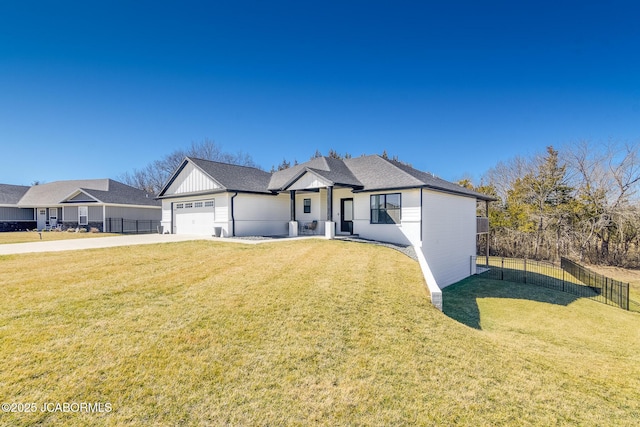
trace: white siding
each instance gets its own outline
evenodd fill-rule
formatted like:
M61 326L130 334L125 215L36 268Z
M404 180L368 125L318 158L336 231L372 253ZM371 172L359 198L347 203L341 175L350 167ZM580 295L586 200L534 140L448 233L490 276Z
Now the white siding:
M175 195L189 193L195 193L213 190L220 188L212 179L207 176L199 169L189 162L166 191L165 195Z
M402 244L419 245L420 241L420 189L411 189L409 190L395 191L391 190L372 193L357 193L353 194L354 200L354 233L366 238L376 240ZM401 224L371 224L371 219L370 196L378 194L391 194L394 193L401 193Z
M439 287L443 288L465 278L470 275L470 257L475 254L476 222L476 199L423 190L423 234L422 251Z

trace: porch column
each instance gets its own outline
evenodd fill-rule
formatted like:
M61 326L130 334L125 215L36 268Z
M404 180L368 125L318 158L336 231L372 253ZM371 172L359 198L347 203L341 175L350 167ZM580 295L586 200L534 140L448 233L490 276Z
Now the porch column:
M290 210L289 233L289 237L294 237L298 236L298 223L296 220L295 198L296 194L296 190L290 190Z
M325 223L325 237L328 239L333 239L335 236L335 224L332 220L333 210L333 186L327 186L327 219Z

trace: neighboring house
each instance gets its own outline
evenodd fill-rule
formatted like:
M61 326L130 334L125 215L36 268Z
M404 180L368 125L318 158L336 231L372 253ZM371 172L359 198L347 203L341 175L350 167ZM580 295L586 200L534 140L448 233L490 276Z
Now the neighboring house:
M221 236L282 235L296 236L300 233L320 234L332 239L335 235L358 235L363 238L413 246L424 254L434 278L441 288L474 273L469 260L476 252L477 219L475 202L494 200L489 196L469 190L398 162L373 155L341 160L325 157L320 157L282 171L269 173L253 168L186 157L157 197L162 200L162 224L165 232L180 234L198 234L213 235L220 231Z
M92 180L80 180L58 181L29 187L0 184L0 231L39 229L96 228L101 231L136 231L130 229L121 230L131 224L140 225L156 232L158 225L151 227L154 222L158 224L162 214L160 204L155 198L140 190L110 179L94 179Z
M5 184L0 184L0 232L9 231L15 231L35 228L35 218L33 209L18 207L18 203L22 197L26 194L30 187L26 186L11 185Z

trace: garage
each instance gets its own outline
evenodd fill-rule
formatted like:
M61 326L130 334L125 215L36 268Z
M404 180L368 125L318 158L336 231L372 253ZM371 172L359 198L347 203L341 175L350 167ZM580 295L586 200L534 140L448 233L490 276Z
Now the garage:
M187 201L174 204L174 234L214 235L215 209L215 205L214 200L199 200L197 201Z

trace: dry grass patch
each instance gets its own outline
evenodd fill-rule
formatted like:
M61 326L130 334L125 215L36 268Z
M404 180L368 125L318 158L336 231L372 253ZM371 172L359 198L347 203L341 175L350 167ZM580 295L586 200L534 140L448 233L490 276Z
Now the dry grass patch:
M639 343L619 335L624 351L598 345L598 330L592 340L572 347L571 359L556 363L565 339L539 335L534 321L512 327L475 329L453 320L431 306L417 263L395 251L383 247L336 241L304 240L250 246L199 241L84 251L0 257L0 288L7 303L0 307L0 396L8 402L111 402L114 411L106 414L0 414L0 425L388 425L427 424L497 425L602 424L604 419L623 426L637 422L640 412ZM571 304L546 313L573 326L588 314ZM509 315L480 307L482 322L508 323ZM607 318L610 307L587 301L592 313ZM600 370L608 359L618 372L609 376ZM630 331L634 323L623 317L615 319Z
M0 232L0 244L23 243L45 241L91 238L100 237L106 237L119 236L119 234L107 233L81 233L61 231L44 231L40 233L33 231L28 231L24 232L21 231L17 232Z

